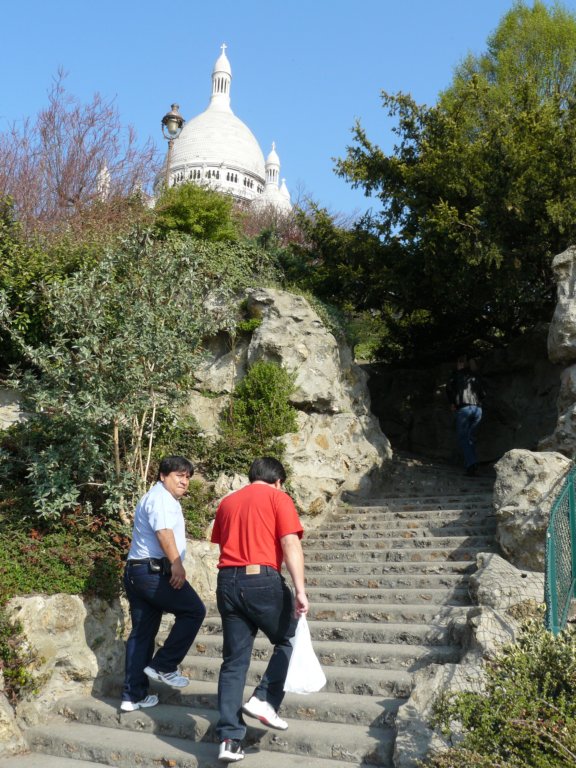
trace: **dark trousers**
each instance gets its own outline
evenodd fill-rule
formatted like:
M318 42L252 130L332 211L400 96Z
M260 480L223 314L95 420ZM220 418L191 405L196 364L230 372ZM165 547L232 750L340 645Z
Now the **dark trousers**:
M124 584L130 607L132 629L126 644L125 677L122 700L139 701L148 694L149 680L142 670L149 665L161 672L170 672L175 670L185 657L193 642L205 617L206 610L202 601L187 581L181 589L175 589L169 585L169 576L158 573L150 573L147 564L127 564L124 575ZM176 618L162 647L154 655L155 639L159 629L163 613L172 613Z
M464 456L464 463L466 468L472 467L477 464L476 451L476 435L482 416L482 407L475 405L466 405L459 408L456 414L456 427L458 440Z
M294 636L297 623L295 615L292 593L284 579L274 568L262 565L260 574L245 574L245 568L223 568L219 570L217 589L217 605L222 619L223 639L223 660L220 671L218 686L218 703L220 716L217 726L217 733L220 741L227 739L242 739L246 732L241 710L245 684L255 637L258 630L262 631L274 646L272 654L263 676L253 695L259 699L270 703L277 711L284 697L283 689L292 650L290 639Z

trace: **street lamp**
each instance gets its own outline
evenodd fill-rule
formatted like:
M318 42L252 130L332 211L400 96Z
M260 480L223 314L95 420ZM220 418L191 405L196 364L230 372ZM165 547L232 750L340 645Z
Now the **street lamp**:
M168 142L168 150L166 162L165 179L165 187L168 188L169 184L169 176L173 143L176 138L180 135L185 121L179 112L179 104L171 104L171 111L164 115L161 121L163 136Z

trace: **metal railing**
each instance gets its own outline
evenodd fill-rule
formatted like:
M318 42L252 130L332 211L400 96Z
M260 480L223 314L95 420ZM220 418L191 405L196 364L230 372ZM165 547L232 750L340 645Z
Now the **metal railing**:
M576 514L575 497L576 467L572 467L565 480L563 486L552 508L546 536L545 600L546 604L546 628L556 636L566 625L572 600L576 595Z

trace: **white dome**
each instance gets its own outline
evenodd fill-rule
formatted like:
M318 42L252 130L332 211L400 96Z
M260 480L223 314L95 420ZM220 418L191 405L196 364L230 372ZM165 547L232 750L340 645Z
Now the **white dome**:
M230 111L224 111L208 108L205 112L186 123L179 137L174 143L170 171L175 172L181 168L200 165L221 166L241 172L247 172L263 181L265 169L264 156L256 139L248 127Z
M170 166L168 170L169 186L186 182L205 184L214 189L232 194L236 198L249 202L254 201L266 194L265 205L278 200L284 209L291 206L287 191L280 196L278 188L280 161L274 144L266 162L260 146L250 130L233 112L230 105L230 93L232 74L225 43L212 71L212 91L209 105L205 111L185 124L179 136L172 141L169 154Z

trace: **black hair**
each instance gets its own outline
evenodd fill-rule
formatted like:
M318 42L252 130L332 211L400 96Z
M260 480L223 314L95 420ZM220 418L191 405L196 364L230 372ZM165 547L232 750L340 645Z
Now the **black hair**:
M279 480L283 483L286 479L286 472L281 462L272 457L261 457L253 461L249 470L248 477L251 483L257 480L272 484Z
M159 466L157 480L161 480L160 475L168 476L171 472L187 472L191 477L194 472L194 467L191 461L184 457L176 455L177 456L169 456L162 458Z

